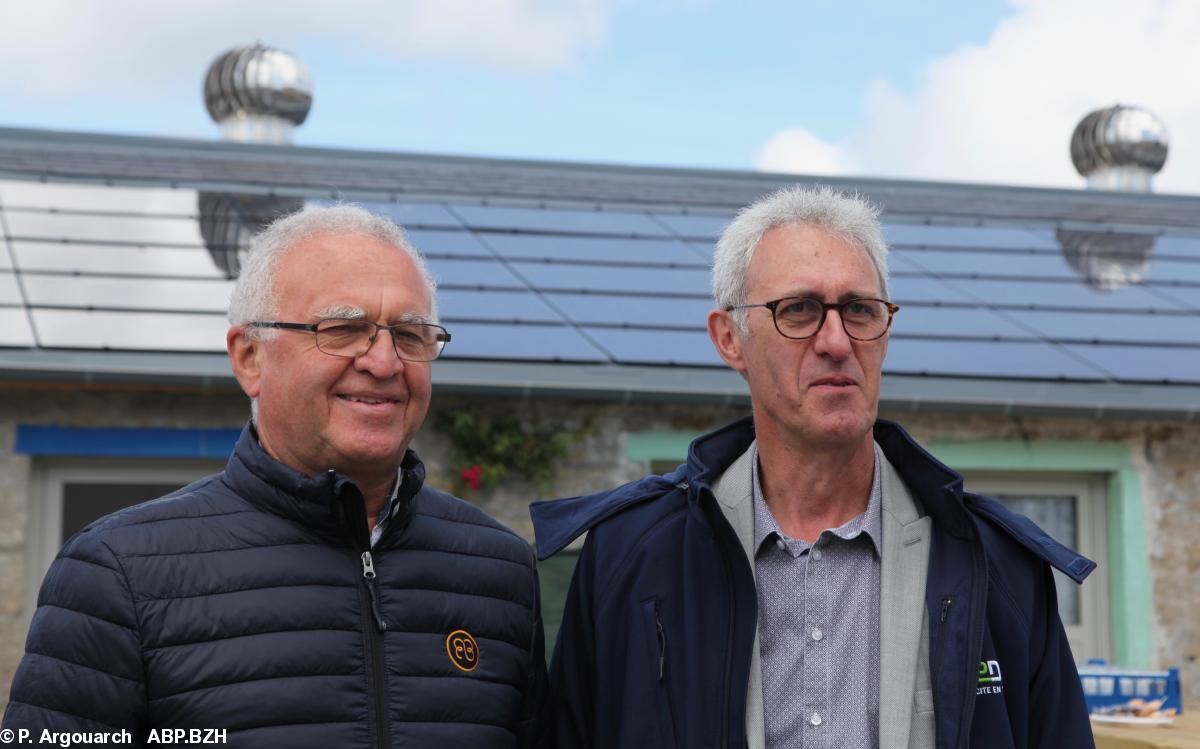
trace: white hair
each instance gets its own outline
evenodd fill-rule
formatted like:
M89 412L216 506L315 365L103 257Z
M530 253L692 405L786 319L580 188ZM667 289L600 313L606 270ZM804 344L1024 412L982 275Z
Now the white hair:
M879 208L860 195L842 193L826 186L808 187L794 186L776 191L743 208L723 232L716 245L712 269L712 292L717 308L724 309L746 304L746 277L753 256L764 234L778 226L801 224L823 229L838 238L861 248L866 252L877 273L883 298L888 299L887 246L883 238L879 218ZM745 309L733 311L732 316L739 330L745 335L747 328L747 316Z
M430 302L430 321L436 323L438 319L436 285L423 258L411 244L402 228L386 217L371 213L361 206L350 204L308 205L298 211L275 220L253 239L233 290L227 317L232 326L250 322L272 320L277 313L278 300L275 277L280 258L291 248L305 239L323 233L359 234L374 238L391 245L407 254L413 261L425 285ZM245 335L261 340L270 340L280 332L276 329L246 328ZM256 398L251 398L251 419L258 423L258 404Z
M430 318L433 323L438 321L436 285L423 258L411 244L402 228L386 217L371 213L360 206L351 204L309 205L298 211L275 220L253 239L233 290L227 317L232 326L254 321L270 320L276 315L278 301L275 277L280 258L292 247L311 236L326 233L337 233L366 235L391 245L404 252L412 259L425 285L430 301ZM272 338L279 332L273 329L249 328L246 335L265 340Z

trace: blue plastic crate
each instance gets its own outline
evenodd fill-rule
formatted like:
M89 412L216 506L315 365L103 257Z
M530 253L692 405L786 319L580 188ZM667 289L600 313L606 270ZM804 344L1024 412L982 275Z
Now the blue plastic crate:
M1097 708L1126 703L1132 699L1155 700L1166 697L1163 709L1173 708L1180 714L1183 710L1182 693L1178 668L1163 670L1133 669L1107 665L1103 662L1090 661L1087 665L1078 667L1089 712L1094 712Z

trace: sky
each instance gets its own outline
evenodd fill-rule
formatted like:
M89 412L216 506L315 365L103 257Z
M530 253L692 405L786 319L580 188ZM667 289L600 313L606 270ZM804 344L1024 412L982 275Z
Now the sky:
M718 0L366 0L334 4L323 0L173 0L42 0L7 7L0 39L0 126L215 139L220 135L204 109L199 87L209 63L227 48L259 41L292 52L308 66L314 82L314 108L295 136L300 145L550 160L789 172L813 176L867 176L1066 187L1082 187L1067 148L1073 127L1088 111L1117 103L1147 107L1164 121L1172 139L1167 164L1154 183L1158 192L1200 193L1200 94L1192 82L1200 60L1200 0L808 0L741 2Z

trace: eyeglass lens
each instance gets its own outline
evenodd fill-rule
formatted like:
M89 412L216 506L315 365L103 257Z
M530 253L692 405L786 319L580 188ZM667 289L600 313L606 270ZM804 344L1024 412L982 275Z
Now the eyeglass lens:
M842 326L849 337L861 340L871 340L882 336L887 330L890 318L886 302L869 299L857 299L846 302L837 307ZM821 326L825 311L824 305L817 299L798 297L780 300L773 311L776 328L783 336L794 338L805 338L814 335Z
M364 320L344 320L332 319L317 323L316 342L318 348L325 353L338 356L355 357L365 354L371 347L378 328L375 323ZM402 359L410 361L432 361L439 356L445 344L440 336L442 329L435 325L413 323L386 326L390 332L396 354Z

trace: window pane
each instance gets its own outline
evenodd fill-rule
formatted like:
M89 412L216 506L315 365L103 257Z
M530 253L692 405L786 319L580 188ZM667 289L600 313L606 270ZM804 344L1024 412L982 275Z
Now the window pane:
M162 483L65 483L63 487L62 540L64 542L93 521L123 508L163 496L181 487L183 483L174 484Z
M995 497L1012 511L1026 516L1052 537L1075 550L1079 547L1076 496L1052 496L1000 494ZM1080 625L1079 586L1055 568L1054 572L1060 615L1065 625L1071 626Z

